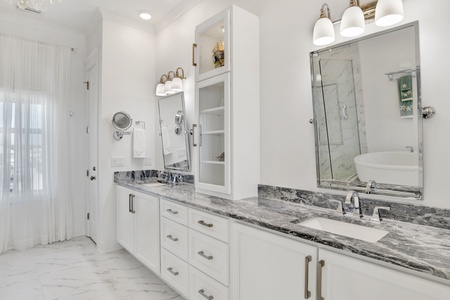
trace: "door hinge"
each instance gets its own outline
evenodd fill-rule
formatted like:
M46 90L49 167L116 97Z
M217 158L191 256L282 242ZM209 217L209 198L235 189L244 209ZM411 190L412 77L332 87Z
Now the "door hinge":
M91 82L88 81L84 82L86 85L87 90L91 89L90 88L90 83Z
M89 177L89 170L86 171L86 176Z
M90 220L90 213L87 213L87 220Z

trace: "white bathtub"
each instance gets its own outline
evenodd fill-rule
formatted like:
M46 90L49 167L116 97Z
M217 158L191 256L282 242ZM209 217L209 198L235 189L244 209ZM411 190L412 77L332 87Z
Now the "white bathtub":
M358 177L362 181L374 180L379 183L383 183L403 185L414 186L419 186L419 177L418 152L374 152L360 155L355 157L354 160Z

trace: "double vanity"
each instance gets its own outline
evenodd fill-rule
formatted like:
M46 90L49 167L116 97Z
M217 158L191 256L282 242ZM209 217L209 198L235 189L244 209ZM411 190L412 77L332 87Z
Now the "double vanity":
M330 201L329 209L267 197L270 193L271 187L260 186L260 197L233 201L197 193L191 184L174 185L157 183L156 178L137 176L132 172L116 173L117 195L118 241L137 258L187 299L399 299L447 299L450 292L450 230L398 221L386 218L381 222L366 215L361 219L357 213L354 217L349 213L345 216L335 210L336 206Z

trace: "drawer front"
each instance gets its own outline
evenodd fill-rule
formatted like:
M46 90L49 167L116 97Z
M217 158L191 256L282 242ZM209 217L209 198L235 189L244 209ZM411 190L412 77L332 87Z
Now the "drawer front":
M162 248L161 257L161 276L184 296L187 298L189 294L189 265L184 261L167 251Z
M189 227L225 242L229 242L229 220L212 214L200 211L195 209L189 208Z
M229 248L228 244L222 242L190 229L189 232L189 263L193 266L197 268L218 281L227 286L229 285Z
M219 283L195 268L191 266L190 271L190 300L205 300L209 299L220 300L229 300L229 288Z
M188 260L188 228L182 225L165 218L161 218L161 246L165 249L171 252L182 259L186 261Z
M161 199L160 206L160 212L161 216L163 216L171 220L179 223L186 226L188 225L188 208L185 206L181 205L165 200Z

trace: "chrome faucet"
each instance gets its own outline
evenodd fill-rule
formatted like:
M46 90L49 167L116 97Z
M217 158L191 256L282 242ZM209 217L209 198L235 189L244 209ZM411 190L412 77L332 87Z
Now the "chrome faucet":
M362 205L360 197L359 199L359 194L355 191L349 191L347 194L345 201L345 204L351 204L353 205L353 209L358 209L360 219L361 218L363 218L362 209Z
M378 188L379 187L376 181L375 180L371 180L367 183L365 191L366 194L369 194L376 191Z
M413 146L406 146L407 150L408 148L410 153L414 153L414 149Z
M333 203L337 203L338 205L336 211L338 214L345 215L346 213L344 206L344 205L343 201L339 200L330 199L329 201Z
M379 220L381 222L383 220L382 216L380 212L380 210L385 210L389 211L392 209L389 207L380 207L376 206L374 209L373 216L372 215L372 220Z

